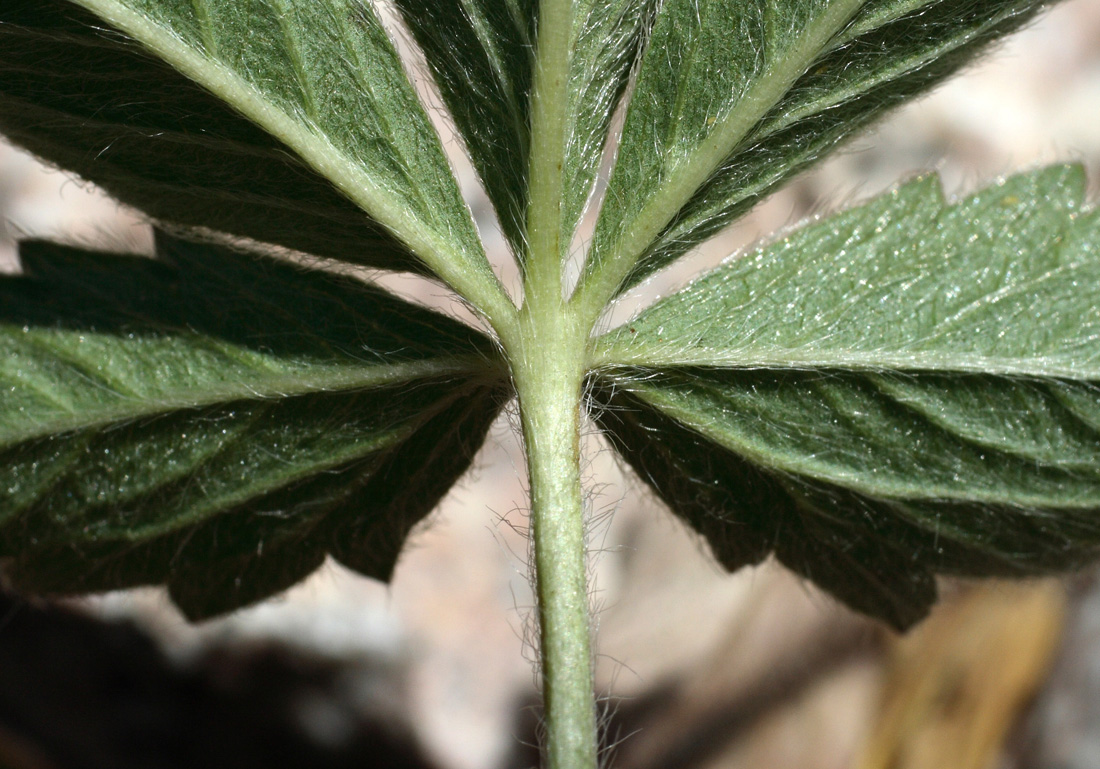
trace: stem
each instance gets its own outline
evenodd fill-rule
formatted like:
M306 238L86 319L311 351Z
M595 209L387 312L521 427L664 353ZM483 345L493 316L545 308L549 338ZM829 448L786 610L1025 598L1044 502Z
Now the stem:
M524 314L524 355L513 357L513 373L517 389L528 464L532 510L531 514L546 736L543 751L545 769L595 769L597 764L596 719L592 664L579 446L580 402L584 369L585 334L576 334L558 308L555 321L548 328Z
M597 769L596 714L592 663L579 446L580 408L590 327L577 323L578 314L567 309L562 294L561 207L573 6L573 0L540 0L537 55L533 86L531 151L529 162L528 254L525 269L524 302L514 336L502 333L518 396L527 458L531 499L531 526L539 626L545 733L543 756L545 769Z

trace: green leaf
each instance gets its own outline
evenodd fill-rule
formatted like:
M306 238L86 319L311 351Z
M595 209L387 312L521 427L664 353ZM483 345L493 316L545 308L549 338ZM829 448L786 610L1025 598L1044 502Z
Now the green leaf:
M371 7L357 0L318 0L308 3L266 0L72 0L135 41L266 131L399 239L436 274L488 314L499 313L507 301L492 272L439 141L407 78L394 47Z
M98 184L116 198L172 225L206 228L332 258L378 268L424 272L425 267L416 257L325 179L294 156L281 143L173 69L146 54L117 33L105 31L100 20L64 0L9 0L0 7L0 133L41 157Z
M20 251L26 275L0 280L0 389L6 392L0 417L0 554L10 560L6 573L20 586L50 592L79 592L164 581L192 617L224 611L285 588L313 569L327 551L373 577L388 578L404 537L466 468L507 393L491 344L475 331L361 282L216 247L160 237L158 260L90 253L45 243L25 243Z
M674 365L956 371L1081 379L1100 379L1100 319L1090 293L1099 276L1097 212L1083 208L1085 177L1080 166L1058 166L1005 179L953 205L946 205L935 176L917 179L871 202L794 231L772 245L734 258L598 341L600 363L651 366Z
M1032 0L836 0L752 0L671 0L662 6L626 119L619 154L594 239L586 282L593 283L594 302L638 283L743 213L787 179L890 108L913 98L958 69L995 39L1020 27L1042 7Z
M736 258L602 339L599 361L616 367L599 374L600 420L621 452L667 503L707 537L720 560L732 569L770 553L855 607L902 627L920 618L934 597L931 574L995 575L1040 573L1080 566L1100 550L1100 214L1083 208L1084 178L1080 168L1058 167L1007 179L949 207L933 179L917 180L861 207L794 232L773 245Z
M514 251L522 257L526 249L527 192L530 139L530 113L538 7L537 0L395 0L406 22L424 53L447 106L463 138ZM562 249L567 249L593 189L603 153L610 119L625 86L655 0L600 2L586 0L575 4L568 48L570 54L562 188L564 192L561 237Z
M507 237L517 254L522 252L527 189L527 161L529 137L529 95L532 84L532 61L538 0L394 0L403 19L424 54L443 99L463 140Z

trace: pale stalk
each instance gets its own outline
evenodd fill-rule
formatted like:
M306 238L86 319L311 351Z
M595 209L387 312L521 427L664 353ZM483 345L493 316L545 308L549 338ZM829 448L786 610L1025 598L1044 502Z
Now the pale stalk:
M576 314L566 310L562 294L561 210L573 10L571 0L541 0L539 11L539 27L531 115L532 126L527 223L528 252L525 262L524 302L515 339L503 339L511 363L519 402L529 473L535 578L540 636L540 654L545 733L543 751L544 769L595 769L597 764L596 713L593 680L579 440L581 398L590 328L576 324Z
M515 360L514 376L518 395L528 466L531 500L531 530L534 547L534 565L540 634L541 679L544 704L545 736L543 753L545 769L595 769L597 764L596 719L593 679L579 439L580 404L583 382L585 337L564 324L555 324L557 333L545 334L546 328L531 322L522 357Z

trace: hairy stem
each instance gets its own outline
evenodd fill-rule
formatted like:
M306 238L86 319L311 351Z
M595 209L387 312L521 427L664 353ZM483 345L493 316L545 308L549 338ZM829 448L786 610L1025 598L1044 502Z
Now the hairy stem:
M558 308L553 308L555 320L547 324L526 312L521 355L512 357L528 464L531 499L531 519L538 612L545 721L544 766L548 769L596 769L596 731L582 495L579 464L579 424L586 335L576 333Z
M564 160L570 41L573 13L571 0L543 0L540 4L536 63L532 96L531 119L532 132L529 165L528 253L525 295L529 300L533 292L561 291L561 215L563 188L562 169Z
M581 326L565 305L562 294L561 223L562 183L573 0L541 0L532 109L532 130L529 175L528 244L523 305L514 337L501 336L511 362L519 402L528 466L531 500L531 526L538 611L545 731L543 766L547 769L595 769L597 762L596 728L579 447L580 405L590 327Z

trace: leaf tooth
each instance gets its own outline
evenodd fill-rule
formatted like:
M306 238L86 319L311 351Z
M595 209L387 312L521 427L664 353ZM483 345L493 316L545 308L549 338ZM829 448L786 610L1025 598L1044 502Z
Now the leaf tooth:
M911 483L921 472L892 466L899 458L888 436L899 434L912 454L905 462L940 461L949 471L956 461L950 455L975 456L980 452L938 425L921 424L921 430L955 444L918 441L874 416L875 404L902 420L911 420L907 407L884 395L861 375L838 372L781 372L789 398L770 400L769 372L694 372L603 375L592 391L597 404L596 419L618 451L679 517L706 538L716 558L730 570L755 563L771 552L789 568L811 580L851 607L904 629L924 615L935 596L933 573L967 576L1027 576L1071 569L1092 561L1100 551L1100 510L1095 473L1042 465L1025 456L979 463L966 472L990 474L990 478L970 477L900 497L895 480L865 477L872 470L898 473ZM802 447L804 466L772 461L790 454L785 439ZM829 464L847 461L848 476L829 470ZM717 406L707 401L740 391L741 395ZM1072 437L1096 446L1095 437L1077 431ZM991 484L999 479L1017 486L999 491ZM985 397L1004 400L1001 389L988 389ZM1045 383L1028 382L1043 393ZM1035 388L1020 391L1033 398Z
M816 584L852 609L885 621L898 631L907 630L926 616L937 599L937 589L933 574L925 565L916 562L887 540L868 531L860 531L851 525L823 517L819 511L807 509L798 519L787 522L788 529L777 543L776 554L779 561L796 573Z

